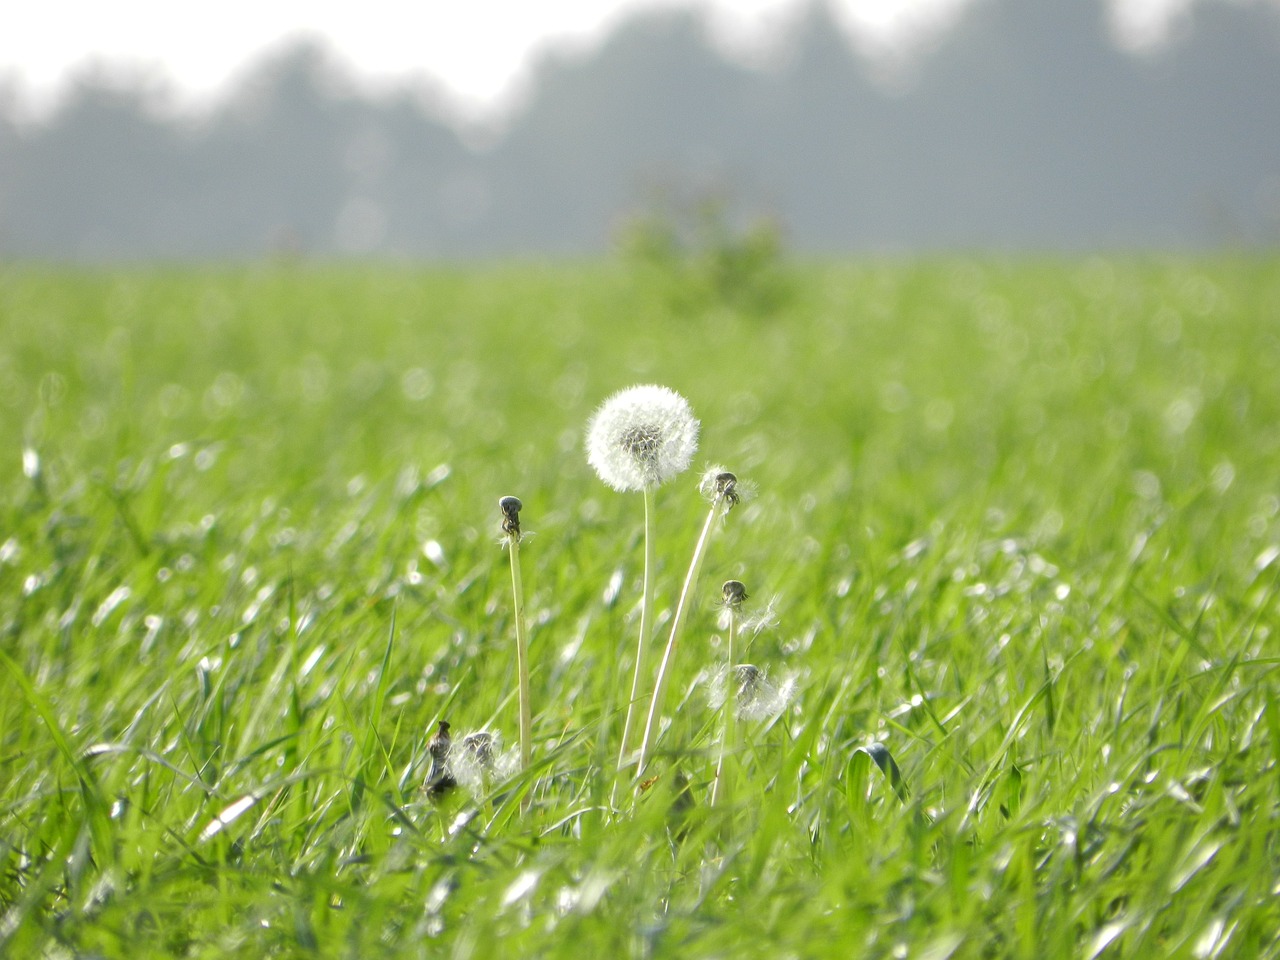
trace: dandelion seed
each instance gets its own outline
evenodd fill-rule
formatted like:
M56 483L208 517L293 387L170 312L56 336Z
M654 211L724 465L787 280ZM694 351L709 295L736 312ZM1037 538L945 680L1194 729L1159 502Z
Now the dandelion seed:
M752 605L740 618L738 624L739 633L744 636L755 637L766 630L772 629L779 624L777 610L778 599L776 596L769 599L762 609ZM727 622L728 608L721 612L725 622Z
M603 403L588 423L586 442L588 462L607 485L620 492L639 491L657 487L687 469L697 448L699 425L686 399L668 388L654 385L640 385L615 393Z

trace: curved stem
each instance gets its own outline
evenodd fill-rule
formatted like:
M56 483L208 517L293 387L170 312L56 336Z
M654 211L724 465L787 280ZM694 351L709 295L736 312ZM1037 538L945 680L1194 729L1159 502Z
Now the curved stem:
M722 497L717 496L713 501L695 548L673 618L670 635L659 667L650 704L637 766L636 776L642 778L651 746L655 742L657 724L660 717L668 677L678 643L680 630L691 599L707 543L721 504Z

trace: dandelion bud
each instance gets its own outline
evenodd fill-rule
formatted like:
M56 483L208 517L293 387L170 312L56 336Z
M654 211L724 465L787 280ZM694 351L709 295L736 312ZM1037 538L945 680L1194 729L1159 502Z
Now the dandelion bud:
M699 425L686 399L668 388L654 385L640 385L618 392L607 399L588 422L586 442L588 462L607 485L620 492L645 490L659 485L687 469L697 448Z
M505 496L499 499L499 506L502 516L501 526L504 534L510 539L520 540L520 528L519 513L523 506L521 500L514 496Z

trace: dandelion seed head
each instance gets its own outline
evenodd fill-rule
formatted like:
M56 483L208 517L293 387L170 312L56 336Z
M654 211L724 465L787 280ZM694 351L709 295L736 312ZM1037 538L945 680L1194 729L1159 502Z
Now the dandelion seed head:
M588 462L607 485L620 492L638 491L658 486L687 469L697 448L699 424L686 400L674 391L658 385L641 385L622 390L607 399L588 422L586 440Z

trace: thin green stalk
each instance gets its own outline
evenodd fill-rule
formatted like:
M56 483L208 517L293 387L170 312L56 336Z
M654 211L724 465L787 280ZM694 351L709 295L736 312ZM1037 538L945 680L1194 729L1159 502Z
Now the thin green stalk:
M636 778L643 777L652 746L656 740L657 725L660 717L668 678L678 644L680 632L692 595L712 528L720 510L722 497L718 495L713 498L712 504L696 545L675 611L667 644L656 677L653 695L651 699L637 766Z
M531 764L532 733L527 630L525 616L519 545L522 537L519 516L523 505L519 498L512 496L505 496L499 499L499 507L502 514L502 528L509 551L513 593L513 614L517 654L519 726L521 770L527 770Z
M632 735L636 706L639 699L645 652L650 632L653 602L655 562L652 529L652 490L646 487L643 491L644 513L644 555L643 588L639 634L636 652L632 684L626 711L618 761L618 774L611 795L611 806L616 806L617 786L630 757Z
M737 757L736 726L737 693L736 688L736 642L738 626L738 607L731 603L728 607L728 628L727 633L728 663L725 681L725 698L722 708L722 734L717 765L710 798L710 805L714 807L719 803L731 803L733 788L733 766Z
M519 726L521 770L528 770L531 761L532 730L528 651L519 545L519 536L509 537L509 548L514 604L514 618L516 639L518 674Z

